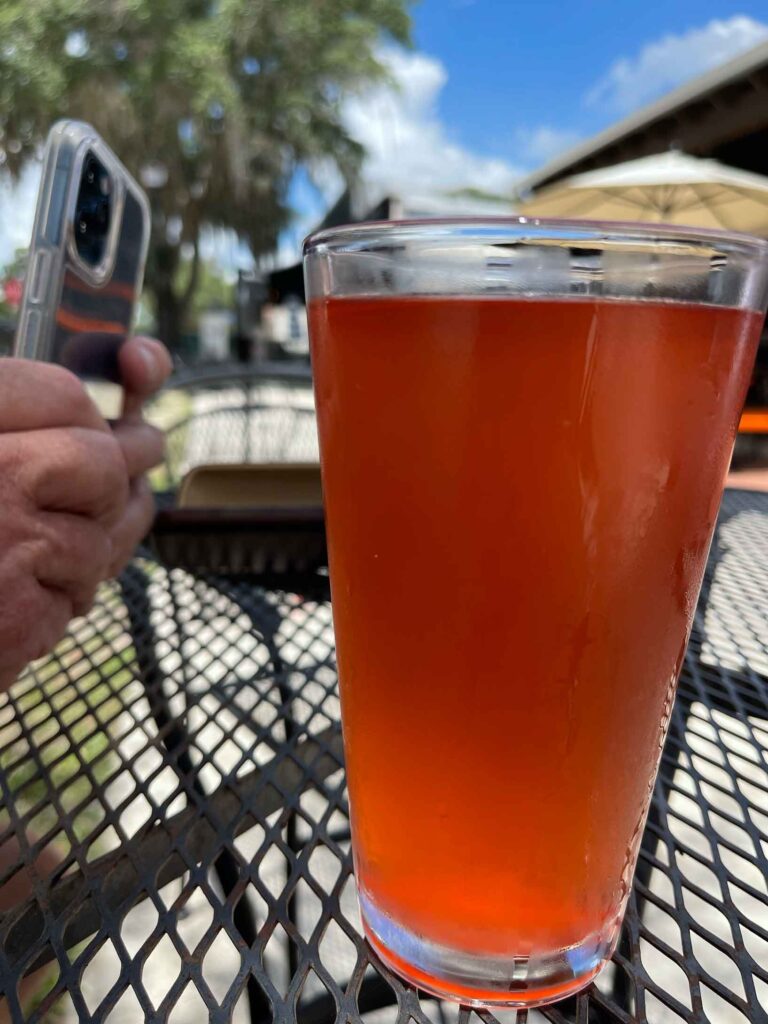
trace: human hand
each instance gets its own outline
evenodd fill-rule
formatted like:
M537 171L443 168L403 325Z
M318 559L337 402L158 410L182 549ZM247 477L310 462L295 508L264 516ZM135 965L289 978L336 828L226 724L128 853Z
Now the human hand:
M158 341L145 337L135 337L128 340L120 349L120 368L124 391L123 415L113 426L113 435L122 448L131 477L129 501L122 520L112 532L113 558L109 575L117 575L130 559L137 545L147 532L154 516L155 506L149 485L143 474L163 459L164 445L161 435L143 421L141 411L144 401L160 388L173 368L168 350ZM156 443L159 437L161 443L159 449Z
M126 386L125 414L112 430L94 406L81 382L66 370L54 365L12 359L0 360L0 686L7 686L24 665L49 650L63 633L70 618L87 611L99 582L120 571L149 527L155 509L143 474L163 457L163 436L140 419L140 402L162 384L170 369L170 360L160 344L139 338L126 343L120 355Z

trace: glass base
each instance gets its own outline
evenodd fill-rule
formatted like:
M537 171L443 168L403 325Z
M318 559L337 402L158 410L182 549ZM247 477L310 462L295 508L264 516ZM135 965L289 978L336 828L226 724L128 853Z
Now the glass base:
M362 889L359 894L364 929L367 939L382 961L396 973L415 986L440 998L475 1006L500 1006L531 1008L548 1004L572 995L588 986L610 959L618 939L619 927L618 922L608 937L605 933L588 936L579 944L566 949L540 952L532 955L499 957L480 955L432 942L404 928L376 906Z

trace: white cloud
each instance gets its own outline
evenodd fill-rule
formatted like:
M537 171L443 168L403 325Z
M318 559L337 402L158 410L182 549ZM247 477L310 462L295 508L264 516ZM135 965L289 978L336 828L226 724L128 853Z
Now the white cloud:
M736 15L726 20L713 20L704 26L692 29L680 35L669 34L644 46L635 56L619 58L587 94L586 103L591 106L601 104L610 112L626 113L670 90L691 78L723 63L768 39L768 26L745 15Z
M383 190L419 193L448 190L471 186L491 192L508 193L521 171L502 159L474 153L450 137L437 112L437 98L447 79L447 72L440 61L423 53L412 53L389 47L380 55L396 85L379 84L346 101L343 113L344 123L351 136L361 143L367 152L362 175L366 182Z
M566 129L559 129L546 124L533 128L521 128L516 131L515 138L521 160L526 163L538 164L546 162L576 143L580 137L578 132Z
M389 47L379 53L392 81L368 88L345 100L341 118L348 133L364 147L365 155L361 175L363 187L361 199L363 207L389 194L397 194L406 199L429 196L473 186L487 192L512 196L515 180L522 175L524 167L514 167L507 160L477 154L451 138L437 111L437 99L449 76L441 61L425 54ZM280 235L276 262L278 266L298 259L302 238L316 226L345 187L342 177L331 161L321 161L310 169L317 193L314 197L305 190L293 197L294 217L290 227ZM537 159L528 153L528 160Z

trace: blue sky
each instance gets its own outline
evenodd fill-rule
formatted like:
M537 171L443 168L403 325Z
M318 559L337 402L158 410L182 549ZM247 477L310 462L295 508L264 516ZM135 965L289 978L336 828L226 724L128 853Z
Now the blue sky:
M472 151L503 157L514 164L537 165L539 153L527 151L525 144L538 129L547 128L566 137L587 137L703 69L708 54L713 64L720 53L728 55L760 40L760 28L768 39L768 2L732 4L713 0L672 0L667 4L618 0L424 0L413 7L415 49L440 61L448 77L436 98L436 113L451 135ZM624 75L615 65L627 61Z
M373 201L390 192L415 197L471 186L511 196L516 180L580 140L587 138L671 89L768 38L768 1L669 0L666 4L620 0L422 0L412 6L414 47L406 51L386 43L379 52L395 84L371 88L344 101L343 115L347 128L369 151L362 171ZM297 174L288 197L296 217L281 239L277 262L284 264L297 259L302 239L318 222L342 185L330 166ZM18 188L0 180L0 265L29 238L37 181L37 171L31 167ZM209 234L204 252L230 270L248 263L248 253L227 233Z
M380 52L398 88L377 87L346 102L346 126L370 151L363 170L372 198L390 192L420 195L470 186L511 195L516 179L688 80L768 39L768 3L703 0L671 0L666 4L620 0L423 0L413 6L414 48L407 52L387 45ZM317 221L340 185L328 168L318 169L319 190L303 172L296 178L289 197L298 216L281 243L280 262L293 258L301 238Z

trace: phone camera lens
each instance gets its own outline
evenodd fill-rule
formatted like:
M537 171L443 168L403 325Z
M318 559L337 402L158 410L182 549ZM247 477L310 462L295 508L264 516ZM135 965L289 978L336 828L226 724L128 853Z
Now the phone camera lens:
M77 226L75 242L78 253L83 262L91 266L98 266L104 258L111 220L112 206L112 182L108 171L95 155L90 153L85 160L77 198L75 213L75 222Z

